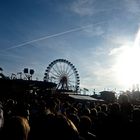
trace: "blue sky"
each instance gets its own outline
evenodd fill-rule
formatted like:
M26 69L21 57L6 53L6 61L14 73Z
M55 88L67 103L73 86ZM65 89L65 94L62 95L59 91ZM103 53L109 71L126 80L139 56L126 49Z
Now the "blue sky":
M53 60L61 58L66 59L73 63L79 72L81 84L80 85L82 88L95 89L99 91L106 89L115 90L113 89L122 90L126 87L118 79L116 69L117 62L119 54L124 50L125 46L129 46L133 44L140 26L140 0L0 0L0 66L4 69L4 73L8 75L22 71L26 67L35 69L34 79L36 77L43 81L44 73L47 67Z

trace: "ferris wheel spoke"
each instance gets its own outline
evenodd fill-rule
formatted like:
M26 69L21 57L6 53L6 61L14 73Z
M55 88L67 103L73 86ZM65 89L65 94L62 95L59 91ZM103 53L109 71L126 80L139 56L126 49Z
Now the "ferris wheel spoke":
M67 64L65 70L65 74L67 74L68 76L68 74L71 70L70 64L69 66L67 63L65 64Z
M63 76L65 73L62 68L61 73Z
M59 75L60 77L61 73L60 73L53 67L52 69L58 74L56 75Z
M73 80L69 80L69 82L74 83L76 82Z
M68 82L75 84L73 83L77 82L73 79L74 80L68 80Z
M53 81L60 79L59 78L57 75L53 76L55 75L50 75L50 78L54 80Z
M62 74L61 71L61 70L56 62L56 67L60 74Z
M65 65L63 63L62 68L62 74L67 75L66 71L65 70Z
M68 75L69 66L68 64L66 67L66 72Z
M68 85L70 85L70 87L74 88L75 86L69 82L68 81Z
M66 75L66 63L64 63L63 66L63 70Z
M65 72L67 75L67 69L69 66L66 62L65 64Z
M70 73L69 75L68 73L68 77L70 77L75 73Z
M62 63L62 67L63 73L65 69L64 68L64 63Z
M63 69L61 63L61 61L59 64L61 76L63 73Z
M63 73L62 62L60 62L60 68L63 75Z
M68 84L72 86L73 85L69 80Z
M65 68L65 72L68 76L68 74L71 70L71 67L67 64Z
M58 77L59 79L60 76L56 74L51 71L49 72L56 77Z
M70 82L76 82L76 79L69 79Z
M68 76L72 70L70 68L67 74Z
M71 75L72 76L68 76L69 80L74 80L75 82L76 78Z

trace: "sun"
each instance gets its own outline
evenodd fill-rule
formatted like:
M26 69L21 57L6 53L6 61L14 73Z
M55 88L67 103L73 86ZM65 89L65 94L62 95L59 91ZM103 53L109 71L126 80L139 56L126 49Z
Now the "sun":
M118 55L116 65L116 74L119 84L122 84L123 87L128 88L132 87L134 85L140 84L140 45L139 47L140 43L140 29L137 34L134 42L132 46L125 46L122 52Z

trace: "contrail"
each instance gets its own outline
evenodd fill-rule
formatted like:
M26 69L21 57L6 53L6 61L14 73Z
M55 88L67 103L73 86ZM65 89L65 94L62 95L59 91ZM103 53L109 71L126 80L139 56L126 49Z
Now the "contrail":
M43 40L55 37L59 36L73 32L79 31L86 28L90 27L92 25L96 25L104 23L106 21L101 21L103 22L99 22L94 24L95 23L87 25L81 27L75 28L62 32L51 35L46 36L36 39L22 43L8 48L3 50L0 51L6 51L21 47L29 44L32 43Z

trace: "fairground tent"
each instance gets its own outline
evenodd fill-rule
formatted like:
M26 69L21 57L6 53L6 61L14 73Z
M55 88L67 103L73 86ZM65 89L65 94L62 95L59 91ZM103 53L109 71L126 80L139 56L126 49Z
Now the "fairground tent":
M69 98L70 97L74 99L82 100L95 101L103 102L105 100L99 99L97 99L89 96L83 95L79 95L69 94Z

